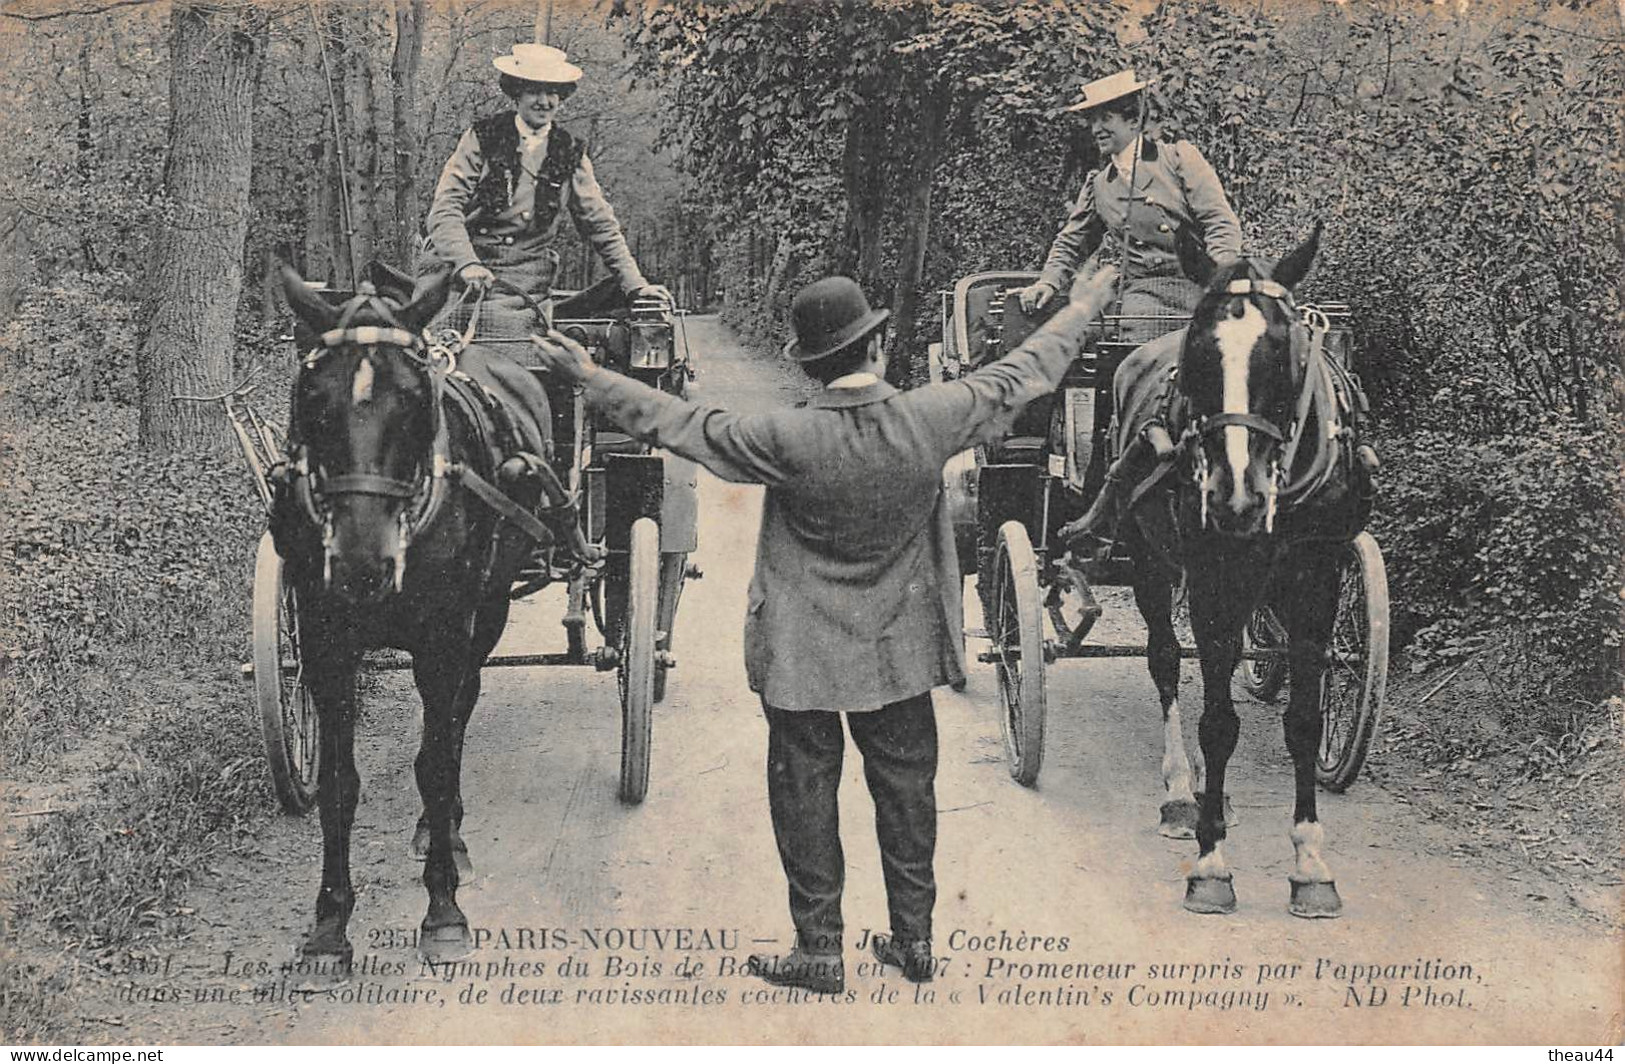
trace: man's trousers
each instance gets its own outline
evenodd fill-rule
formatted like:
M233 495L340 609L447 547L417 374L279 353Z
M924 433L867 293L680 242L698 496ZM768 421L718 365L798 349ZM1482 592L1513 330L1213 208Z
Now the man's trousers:
M789 889L789 904L801 951L813 954L839 954L844 930L841 905L845 865L839 834L838 795L845 743L841 722L842 715L864 760L865 776L874 804L892 934L900 943L929 939L936 891L933 869L936 829L934 785L938 756L936 727L930 691L868 712L786 711L764 706L769 726L768 790L772 822Z

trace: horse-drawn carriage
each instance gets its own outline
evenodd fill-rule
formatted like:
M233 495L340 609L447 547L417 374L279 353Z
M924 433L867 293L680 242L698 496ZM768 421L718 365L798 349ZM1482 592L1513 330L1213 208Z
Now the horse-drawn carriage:
M1045 666L1057 660L1146 656L1147 646L1087 642L1097 613L1081 611L1058 533L1099 493L1118 450L1112 382L1115 369L1140 343L1124 335L1168 332L1186 326L1188 315L1131 316L1107 312L1101 337L1086 346L1055 393L1031 404L1001 440L956 457L945 470L945 488L953 515L962 573L976 576L988 648L978 659L996 666L1001 723L1011 775L1025 786L1036 783L1043 759L1047 705ZM1380 717L1387 665L1388 601L1382 557L1374 539L1363 530L1348 545L1342 561L1336 623L1318 699L1324 727L1316 759L1316 776L1330 790L1343 790L1358 776ZM1015 349L1048 314L1024 312L1017 292L1037 279L1032 272L983 272L963 278L941 296L942 341L931 348L934 371L942 380L958 377ZM1239 679L1261 701L1274 701L1287 680L1287 638L1269 593L1247 620ZM1346 305L1298 306L1303 317L1324 332L1324 354L1346 368L1351 341ZM1080 559L1082 574L1095 586L1131 584L1131 559L1118 543ZM1197 649L1183 645L1180 656L1194 659Z
M686 579L700 575L687 561L696 544L695 469L687 460L653 451L586 411L579 389L548 385L553 446L551 516L544 510L546 534L519 571L509 596L517 600L555 583L567 586L566 647L562 652L499 655L485 658L485 666L589 666L616 673L622 719L619 795L629 805L644 800L649 776L652 705L665 697L676 613ZM277 796L286 812L302 813L315 802L321 757L320 724L306 680L299 595L284 577L283 561L269 531L258 546L253 602L253 661L243 669L253 677L268 762ZM600 363L672 394L683 395L695 370L677 332L681 317L661 300L633 300L629 306L592 289L566 294L555 308L554 326L585 345ZM222 399L263 501L270 510L277 480L288 462L283 432L235 393ZM449 315L428 356L443 360L434 372L456 374L456 351L475 342L525 363L531 362L527 329L481 336L478 311ZM369 669L412 668L411 660L384 652L368 656ZM293 339L301 355L317 341L308 328L296 322ZM589 613L604 642L589 648L586 626ZM325 298L342 305L353 293L324 291ZM491 505L512 507L493 497Z

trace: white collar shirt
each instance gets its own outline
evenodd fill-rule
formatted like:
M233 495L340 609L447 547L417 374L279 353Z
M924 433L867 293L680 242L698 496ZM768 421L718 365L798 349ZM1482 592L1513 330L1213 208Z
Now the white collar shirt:
M529 159L545 152L551 128L551 122L538 129L531 128L519 115L515 113L515 124L520 138L521 154Z
M1113 155L1112 160L1122 181L1127 182L1134 169L1135 163L1140 154L1143 137L1136 136L1134 140L1119 152Z

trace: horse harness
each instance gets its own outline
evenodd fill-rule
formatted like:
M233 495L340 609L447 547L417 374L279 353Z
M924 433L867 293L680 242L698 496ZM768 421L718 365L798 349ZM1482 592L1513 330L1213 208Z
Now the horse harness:
M1329 482L1336 468L1339 454L1356 456L1368 473L1376 470L1376 455L1368 445L1358 443L1360 419L1369 411L1365 396L1352 372L1325 353L1325 337L1331 325L1325 313L1314 306L1296 304L1288 288L1273 280L1256 276L1231 280L1226 291L1232 295L1259 295L1283 303L1293 319L1290 329L1290 380L1297 399L1289 430L1251 412L1227 412L1191 418L1177 387L1178 365L1169 370L1158 411L1140 430L1135 441L1151 448L1158 463L1131 491L1125 509L1131 511L1185 459L1189 459L1191 475L1203 500L1202 525L1207 525L1207 482L1210 474L1204 440L1227 427L1240 427L1272 439L1276 453L1267 501L1266 532L1272 532L1278 507L1295 505L1311 498ZM1311 420L1321 429L1314 436L1314 453L1306 471L1294 479L1289 479ZM1169 429L1181 427L1176 441Z
M312 469L307 445L291 440L289 459L274 466L269 475L289 489L307 520L323 531L324 579L331 579L332 518L321 500L335 495L358 494L413 500L401 513L395 576L396 591L400 591L407 545L435 519L443 505L447 481L455 480L498 514L543 546L562 538L575 558L591 564L601 551L586 542L579 526L577 503L545 461L531 465L548 503L546 523L464 462L452 462L444 402L456 402L483 449L492 450L486 425L505 438L500 446L512 451L522 440L504 401L480 381L457 368L457 355L472 341L478 305L466 331L432 343L425 334L406 329L370 284L361 284L359 293L346 303L335 326L319 335L318 344L302 358L303 369L315 369L331 351L347 345L393 348L424 373L429 384L432 437L429 465L414 482L375 473L350 473L320 477ZM386 325L352 325L362 308L370 308Z

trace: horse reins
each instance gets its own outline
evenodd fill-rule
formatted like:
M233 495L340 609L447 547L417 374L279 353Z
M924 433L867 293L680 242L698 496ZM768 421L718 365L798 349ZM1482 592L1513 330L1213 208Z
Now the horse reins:
M1176 443L1166 427L1173 418L1175 389L1171 387L1164 402L1164 413L1144 427L1139 436L1152 448L1159 465L1130 491L1125 510L1131 510L1170 473L1183 455L1191 458L1192 476L1203 499L1202 525L1206 527L1206 481L1210 472L1203 441L1226 427L1240 427L1271 439L1281 456L1271 480L1265 529L1272 532L1277 506L1297 503L1319 491L1329 480L1335 468L1335 449L1332 444L1342 433L1333 430L1337 415L1336 371L1324 353L1324 339L1330 325L1323 311L1310 306L1298 307L1286 286L1266 278L1232 279L1226 291L1234 295L1259 295L1284 303L1293 316L1291 343L1292 377L1298 392L1291 428L1285 433L1278 425L1256 414L1224 412L1196 419L1186 424ZM1301 447L1311 414L1326 430L1319 434L1310 467L1294 480L1287 481Z
M1286 286L1266 277L1233 278L1225 289L1229 295L1263 297L1284 305L1290 316L1290 373L1298 393L1290 429L1284 432L1278 425L1256 414L1224 412L1195 419L1186 429L1180 442L1194 452L1193 474L1202 498L1202 525L1207 525L1207 480L1210 475L1203 441L1226 427L1239 427L1273 440L1277 454L1268 492L1265 530L1272 533L1278 506L1295 504L1319 491L1329 480L1335 467L1336 399L1331 368L1324 354L1324 338L1329 327L1325 314L1314 307L1299 308ZM1289 480L1312 415L1325 430L1317 434L1315 449L1308 469L1294 480Z
M307 445L296 445L284 474L304 515L323 532L324 582L331 582L333 528L331 514L320 501L329 497L358 494L422 501L401 511L394 580L397 593L402 587L407 546L438 514L444 502L446 480L455 478L496 513L542 544L554 541L557 532L463 462L452 462L443 401L447 379L455 374L484 391L479 382L457 370L457 355L473 341L486 292L478 294L466 329L434 344L422 333L408 330L370 284L362 283L360 291L345 304L335 325L319 335L318 345L303 357L304 369L315 369L331 351L350 345L393 348L423 371L429 384L433 430L428 468L414 482L369 472L319 476L311 469ZM574 501L545 462L536 472L550 509L573 514ZM575 556L592 562L598 553L572 519L562 535ZM370 308L387 324L357 326L350 324L363 308ZM495 283L520 295L540 315L540 308L529 294L500 280Z

